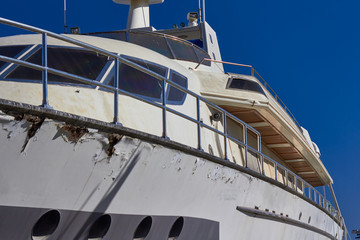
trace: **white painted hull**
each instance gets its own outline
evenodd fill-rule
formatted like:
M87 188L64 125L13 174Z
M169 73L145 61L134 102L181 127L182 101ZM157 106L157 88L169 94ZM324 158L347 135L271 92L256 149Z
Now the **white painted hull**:
M21 236L31 239L31 228L45 210L52 209L67 212L78 212L134 216L166 216L191 218L209 220L218 224L219 232L214 231L213 239L229 240L242 239L330 239L320 232L325 232L334 239L341 239L343 234L340 226L323 210L288 189L284 189L273 183L249 174L240 167L225 166L210 158L201 157L163 145L125 136L115 145L115 151L110 158L106 152L109 145L107 134L92 129L75 143L71 142L71 138L63 129L64 123L46 119L33 137L31 137L22 151L31 124L24 120L16 121L8 115L0 114L0 151L1 155L0 180L0 209L44 209L37 211L37 218L29 218L26 226L7 226L1 220L0 233L1 239L7 239L9 228L15 232L24 231ZM283 221L279 221L269 218L256 217L237 210L237 206L271 213L299 222L318 231L311 230ZM65 236L69 223L66 219L61 221L55 233L59 236ZM115 236L109 232L103 239L128 239L124 236ZM84 227L79 224L79 231ZM186 239L180 234L179 239Z

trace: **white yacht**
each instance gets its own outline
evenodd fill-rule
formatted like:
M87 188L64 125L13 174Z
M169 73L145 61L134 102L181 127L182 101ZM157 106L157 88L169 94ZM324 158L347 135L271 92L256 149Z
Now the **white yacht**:
M204 19L201 11L188 13L188 25L165 30L157 30L149 23L149 5L162 3L164 0L113 0L117 3L130 5L127 29L120 31L81 34L75 27L70 34L58 34L0 17L1 24L30 31L31 34L0 37L0 240L87 239L206 240L263 239L307 239L326 240L346 239L348 234L332 186L333 181L320 158L320 151L306 130L296 120L284 103L252 66L222 61L216 33ZM243 74L223 72L226 64L236 65ZM325 187L330 189L331 195L325 196Z

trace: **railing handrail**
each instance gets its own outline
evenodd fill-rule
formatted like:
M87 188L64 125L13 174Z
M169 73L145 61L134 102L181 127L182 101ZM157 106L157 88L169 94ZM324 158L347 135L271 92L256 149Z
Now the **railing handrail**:
M197 124L199 129L204 127L224 137L224 144L225 154L224 158L227 159L227 141L230 140L246 148L246 158L249 150L255 153L261 158L262 164L261 174L267 177L264 168L264 160L270 160L274 165L275 169L278 167L285 169L286 179L286 184L289 188L288 181L289 174L293 175L295 179L296 192L298 192L297 179L302 182L303 190L303 195L305 195L305 187L308 186L309 192L312 190L314 194L320 196L330 204L330 208L334 209L330 202L312 186L296 174L290 170L261 152L261 148L257 150L248 145L246 134L243 142L227 134L226 120L230 118L243 126L244 131L247 134L248 129L256 134L261 138L261 134L255 129L230 113L199 95L160 75L150 70L128 60L118 55L97 47L54 33L34 27L9 20L0 17L0 23L39 33L43 35L43 46L47 46L46 38L49 36L84 48L104 55L113 58L115 62L119 61L151 76L168 84L196 98L197 100L197 119L193 118L167 106L165 94L162 98L162 104L154 102L121 89L116 86L113 87L105 84L69 73L48 67L46 63L42 65L38 65L21 60L0 55L0 60L46 72L43 76L43 82L47 92L47 78L46 74L49 73L69 78L80 82L107 89L114 92L114 123L117 124L117 111L118 105L117 96L119 92L125 95L129 96L157 107L162 108L164 115L168 111ZM201 101L212 108L221 112L224 117L224 128L223 132L204 123L200 118L199 101ZM311 192L308 198L331 214L331 211L323 206L315 199L311 199ZM201 149L201 134L198 130L199 147L197 148ZM251 65L237 64L232 64L238 66L249 67L254 70ZM166 132L166 121L164 129L164 137L167 137ZM115 75L118 73L118 68L114 67ZM277 170L275 170L275 177L277 178ZM246 168L248 168L247 159L246 161ZM228 63L230 62L216 61L219 62ZM47 96L47 93L42 94ZM48 101L43 101L43 103Z

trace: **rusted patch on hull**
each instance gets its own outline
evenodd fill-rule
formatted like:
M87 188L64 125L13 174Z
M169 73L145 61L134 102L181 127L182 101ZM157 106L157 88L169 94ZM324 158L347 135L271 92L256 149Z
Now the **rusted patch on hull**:
M24 151L29 141L36 133L43 123L45 119L46 118L42 117L26 114L13 111L4 111L4 113L14 117L14 120L19 122L24 120L29 123L31 123L31 125L28 129L27 131L27 135L24 143L22 147L21 152L25 152ZM10 136L9 134L8 138Z
M64 125L61 129L66 136L67 140L73 143L77 143L81 137L85 134L89 132L89 130L85 127L81 127L70 125Z
M108 150L107 148L106 152L108 156L109 157L110 157L114 154L115 150L115 145L122 139L123 135L117 134L110 134L108 137L109 143Z

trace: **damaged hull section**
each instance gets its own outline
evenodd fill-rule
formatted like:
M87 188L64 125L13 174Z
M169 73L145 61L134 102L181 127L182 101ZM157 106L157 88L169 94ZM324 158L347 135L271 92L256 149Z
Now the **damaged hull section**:
M331 233L331 239L339 239L342 234L341 227L324 211L290 190L279 186L231 165L200 152L192 152L187 148L176 147L168 139L151 141L151 136L137 137L124 131L119 131L120 127L102 129L94 127L93 121L88 124L83 120L82 125L70 124L61 117L46 118L42 116L9 113L4 110L0 114L0 165L0 214L3 220L0 229L0 239L41 239L47 235L54 239L156 239L207 239L211 240L246 239L330 239L323 232ZM260 217L237 210L238 206L272 213L289 219L289 222ZM299 224L288 224L296 220ZM6 226L6 222L15 223ZM98 234L94 229L100 228Z

